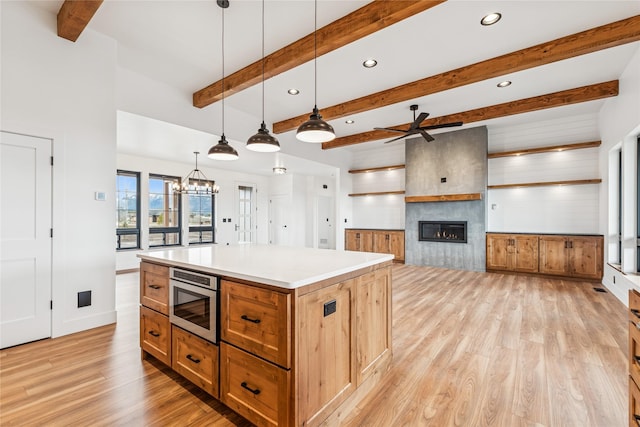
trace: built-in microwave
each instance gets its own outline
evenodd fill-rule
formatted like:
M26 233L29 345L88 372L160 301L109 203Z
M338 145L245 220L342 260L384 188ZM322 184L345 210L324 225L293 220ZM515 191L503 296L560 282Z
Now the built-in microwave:
M169 296L170 322L198 336L214 343L218 343L218 299L217 295L219 283L218 277L173 267L170 270L170 291Z

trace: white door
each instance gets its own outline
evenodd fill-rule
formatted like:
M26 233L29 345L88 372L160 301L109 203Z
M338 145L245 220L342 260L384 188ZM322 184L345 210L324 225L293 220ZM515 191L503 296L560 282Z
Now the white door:
M0 349L44 338L51 337L51 265L52 253L50 236L52 211L51 149L52 140L16 134L1 131L0 136Z
M255 206L254 187L250 185L238 185L237 192L237 216L237 222L235 225L235 230L237 233L237 239L238 243L250 243L255 241L255 225L256 221L255 214L256 209Z
M279 245L290 246L291 244L288 226L290 215L289 209L290 209L289 197L286 195L279 195L273 196L269 199L270 214L269 220L270 224L270 244Z
M333 236L334 233L333 228L333 198L325 196L318 196L317 201L317 226L318 248L325 249L331 249L335 248Z

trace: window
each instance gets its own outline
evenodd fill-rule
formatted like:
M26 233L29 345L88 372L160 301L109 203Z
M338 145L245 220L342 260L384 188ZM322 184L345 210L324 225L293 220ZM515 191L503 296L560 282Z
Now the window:
M253 214L254 210L252 206L253 204L253 187L241 185L238 188L238 223L235 228L238 232L238 243L251 243L253 240L253 223L254 219Z
M173 184L180 184L180 178L157 175L150 175L149 180L149 247L181 245L181 196L173 191Z
M117 170L116 191L116 250L129 249L140 249L140 179L139 181L140 174L136 172Z
M636 172L637 178L636 187L637 195L636 200L637 204L636 209L636 226L637 234L636 245L637 243L636 254L637 260L636 264L637 272L640 272L640 135L637 140L636 161Z
M188 221L189 227L189 244L215 243L214 224L214 207L215 195L210 193L208 194L188 194L189 212L189 217ZM215 184L212 180L209 185L213 188Z

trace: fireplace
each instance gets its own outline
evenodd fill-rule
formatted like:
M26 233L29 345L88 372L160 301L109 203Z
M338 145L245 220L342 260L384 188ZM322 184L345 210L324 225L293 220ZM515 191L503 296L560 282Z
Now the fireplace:
M419 241L443 242L454 243L467 243L467 221L419 221Z

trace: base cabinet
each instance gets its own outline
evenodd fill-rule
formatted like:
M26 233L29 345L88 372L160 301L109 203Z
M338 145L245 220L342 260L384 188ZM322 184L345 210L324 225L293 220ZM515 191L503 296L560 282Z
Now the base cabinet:
M345 250L366 252L387 253L394 255L394 262L404 262L405 258L405 234L403 230L361 229L345 229Z
M629 292L629 319L628 323L629 339L628 357L629 371L629 427L637 427L640 423L640 324L640 293L632 289Z
M140 306L140 346L143 351L153 356L167 365L171 366L171 327L168 317L144 306Z
M219 397L218 379L219 363L218 347L215 345L176 326L172 325L172 369L180 374L216 398Z
M534 273L538 272L538 262L539 258L538 239L538 235L497 234L487 234L486 238L487 270L497 270L523 272Z

